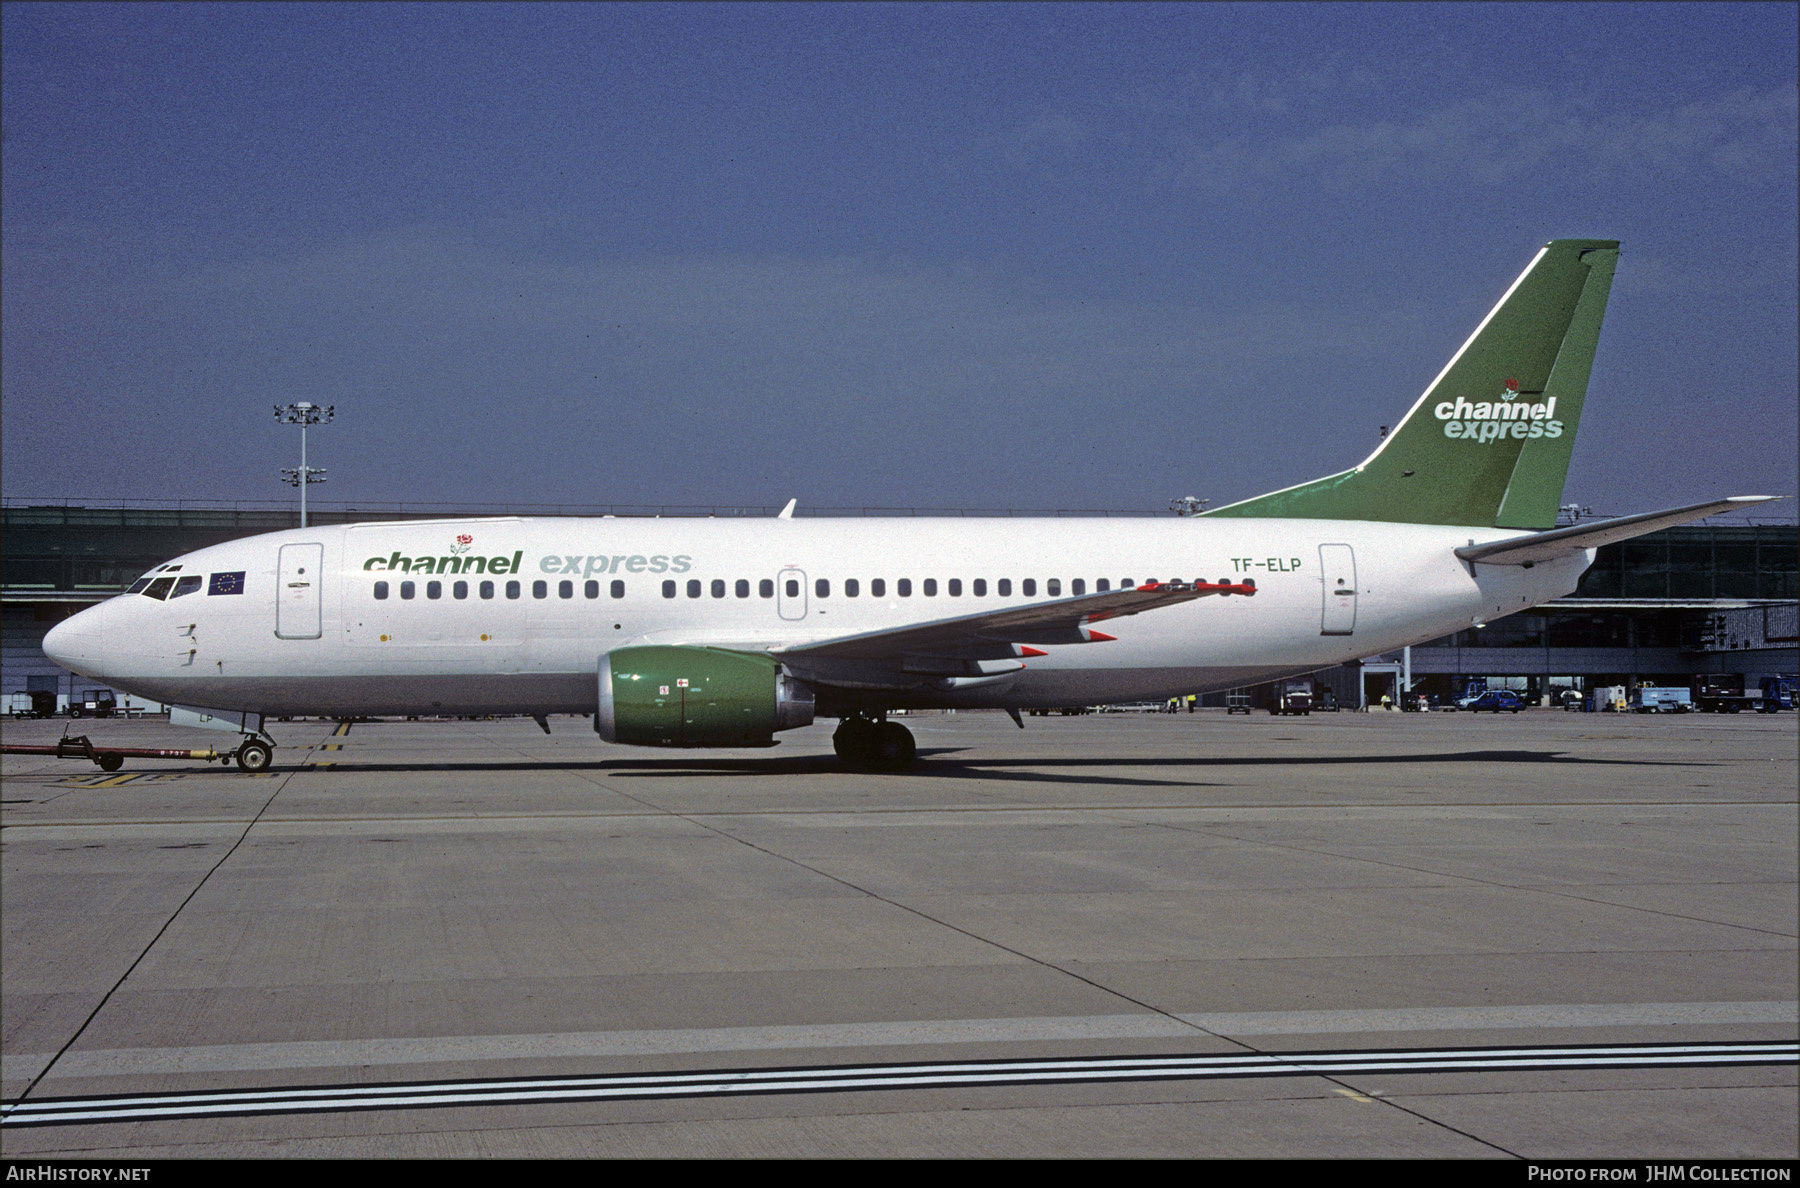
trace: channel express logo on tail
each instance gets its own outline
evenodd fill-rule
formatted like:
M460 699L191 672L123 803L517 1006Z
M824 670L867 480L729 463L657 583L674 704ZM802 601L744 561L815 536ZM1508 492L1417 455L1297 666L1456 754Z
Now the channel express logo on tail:
M1508 377L1499 401L1472 403L1465 398L1441 402L1433 409L1435 417L1444 423L1444 436L1486 444L1505 439L1558 438L1563 434L1563 422L1555 418L1556 397L1534 402L1520 399L1519 382Z

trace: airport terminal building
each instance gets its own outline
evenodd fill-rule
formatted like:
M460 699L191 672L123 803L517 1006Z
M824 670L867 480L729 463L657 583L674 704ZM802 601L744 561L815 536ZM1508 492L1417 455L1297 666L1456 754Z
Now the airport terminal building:
M1396 699L1409 676L1411 689L1449 701L1475 677L1538 700L1558 690L1644 683L1685 685L1698 674L1740 674L1750 689L1763 677L1796 673L1800 657L1800 526L1728 518L1681 526L1603 548L1573 595L1487 625L1318 674L1346 706ZM245 536L298 527L296 510L264 506L82 506L15 501L0 511L0 616L3 620L0 691L7 709L23 704L20 695L54 693L62 710L96 684L53 665L42 653L42 637L56 622L124 590L137 576L179 554ZM541 509L467 511L329 508L313 512L312 523L463 517L473 514L543 514ZM1266 687L1250 690L1253 705L1267 705L1272 692ZM1224 704L1223 694L1206 697L1205 704ZM566 514L601 514L595 508Z

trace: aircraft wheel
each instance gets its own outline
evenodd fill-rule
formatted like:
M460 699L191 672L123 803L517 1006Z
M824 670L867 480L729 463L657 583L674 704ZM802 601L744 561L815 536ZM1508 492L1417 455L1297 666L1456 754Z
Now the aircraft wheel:
M259 773L267 770L272 761L272 749L266 744L257 740L249 740L242 744L237 752L237 762L241 769L248 773Z
M874 765L875 743L878 729L875 723L860 717L850 717L842 720L833 735L834 750L841 761L852 770L866 770Z
M123 765L124 760L122 756L114 755L107 755L96 758L96 762L102 771L110 773L118 771Z
M916 754L915 738L906 727L894 722L884 722L877 725L873 749L874 767L880 771L897 772L905 770L913 764Z

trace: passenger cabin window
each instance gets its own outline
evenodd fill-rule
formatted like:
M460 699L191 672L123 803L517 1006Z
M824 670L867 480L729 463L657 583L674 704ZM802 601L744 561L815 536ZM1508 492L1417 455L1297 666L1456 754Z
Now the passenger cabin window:
M703 591L702 582L697 579L692 579L687 582L687 596L691 599L696 599L701 597Z
M415 597L416 589L416 584L412 581L403 581L400 585L400 595L403 600L410 600Z
M574 585L572 580L561 580L558 584L558 596L562 599L572 599L574 595Z
M548 585L546 581L542 580L535 580L532 586L532 596L536 599L545 599L548 595Z
M885 579L872 579L870 583L870 591L872 597L880 598L886 596L886 584Z
M787 598L795 598L799 597L800 591L800 586L797 579L787 579L785 582L785 593Z
M454 598L460 600L464 600L468 598L469 592L469 586L468 582L460 580L452 584L452 593Z
M584 584L584 597L588 599L598 599L600 595L600 583L596 580L589 579Z
M170 599L178 598L199 591L203 580L199 575L189 575L179 578L169 596Z
M985 597L987 594L987 583L986 579L974 579L972 583L972 592L975 597Z
M1035 579L1023 579L1021 583L1021 591L1024 596L1028 597L1032 597L1036 595L1036 583Z
M910 597L912 593L912 583L910 579L897 579L896 586L897 594L901 597Z
M1070 591L1071 595L1080 596L1086 593L1085 579L1072 579L1070 586Z
M1106 592L1110 590L1110 581L1107 579L1098 579L1096 583L1096 593Z
M815 593L817 597L822 598L830 597L830 583L828 579L815 579Z
M1002 597L1008 597L1012 595L1012 583L1011 579L999 579L997 582L997 594Z
M760 598L767 599L774 597L775 589L773 579L760 579L758 585L758 594Z
M625 583L621 580L613 580L610 584L610 593L612 598L617 599L623 599L625 596Z
M519 599L521 596L521 583L516 580L506 582L505 593L507 599Z
M495 595L495 584L491 581L484 580L479 585L478 590L480 598L487 600L493 599Z
M859 581L856 579L846 579L844 583L844 593L846 597L854 598L858 596L860 591Z
M1060 579L1048 579L1046 583L1046 595L1052 597L1058 597L1061 593L1061 586Z
M748 579L736 579L734 586L734 592L736 597L740 599L747 599L750 595L750 585Z
M665 580L662 584L662 595L667 599L674 599L677 595L677 583L672 580Z
M936 579L924 579L922 586L924 595L930 597L935 597L938 592L938 583Z
M722 579L713 579L710 584L710 592L712 597L716 599L722 599L726 597L727 593L727 583Z
M947 591L950 596L955 597L960 597L963 592L963 584L961 579L949 579L947 583Z
M389 596L389 584L385 581L378 581L374 583L373 596L376 600L387 600Z
M426 594L428 599L435 600L440 599L442 595L442 582L435 580L426 583Z

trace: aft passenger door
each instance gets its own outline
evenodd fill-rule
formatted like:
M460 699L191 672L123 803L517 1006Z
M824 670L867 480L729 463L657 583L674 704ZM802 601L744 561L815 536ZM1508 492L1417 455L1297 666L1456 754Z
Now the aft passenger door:
M322 633L322 597L323 544L317 543L283 545L279 552L275 635L283 639L319 639Z
M1357 589L1355 560L1352 547L1345 544L1324 544L1319 547L1322 579L1322 635L1353 635L1356 618Z

